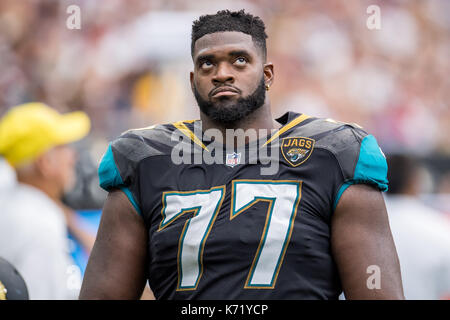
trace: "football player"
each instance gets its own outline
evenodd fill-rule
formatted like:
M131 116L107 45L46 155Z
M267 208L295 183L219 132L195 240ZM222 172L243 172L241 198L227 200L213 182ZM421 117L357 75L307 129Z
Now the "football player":
M403 299L403 293L399 265L381 192L388 188L386 160L374 137L357 126L289 111L277 120L272 119L268 90L274 81L274 65L267 61L265 26L261 19L243 11L235 12L224 10L212 15L202 16L192 24L192 56L194 68L190 75L191 87L200 109L200 120L183 121L128 131L112 142L103 157L99 167L100 185L109 191L95 245L89 260L80 295L80 299L139 299L147 279L157 299L337 299L343 290L347 299ZM211 128L226 135L227 129L264 130L271 133L268 137L261 134L240 144L205 134ZM214 151L216 159L223 149L223 160L210 163L193 161L198 153L207 154ZM188 161L173 161L181 142L173 138L177 133L188 138L189 149L184 141L183 155ZM261 171L268 159L278 164L278 169L268 174ZM270 146L272 151L264 156L252 154L252 149Z

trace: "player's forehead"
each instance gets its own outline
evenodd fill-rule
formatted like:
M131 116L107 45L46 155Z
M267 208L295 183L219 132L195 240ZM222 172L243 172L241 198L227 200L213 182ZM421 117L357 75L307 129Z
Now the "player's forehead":
M194 59L198 56L202 55L219 54L225 54L228 52L239 50L244 50L252 54L256 54L257 50L252 38L251 35L236 31L228 31L224 32L218 32L207 34L200 38L195 42L194 51Z

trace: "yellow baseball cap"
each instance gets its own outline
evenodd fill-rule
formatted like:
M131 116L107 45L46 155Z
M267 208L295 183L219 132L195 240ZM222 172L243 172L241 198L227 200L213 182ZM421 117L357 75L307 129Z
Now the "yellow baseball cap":
M24 104L14 107L5 114L0 120L0 153L12 166L16 167L29 161L33 160L51 148L55 146L67 144L81 139L89 133L90 127L90 121L88 116L84 112L78 111L65 114L61 114L45 104L33 102Z

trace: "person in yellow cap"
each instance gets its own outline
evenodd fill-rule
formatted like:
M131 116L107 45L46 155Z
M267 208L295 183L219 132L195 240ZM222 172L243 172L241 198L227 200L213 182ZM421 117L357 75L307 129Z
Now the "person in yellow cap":
M60 200L65 191L69 190L75 184L75 172L76 154L69 144L85 137L90 129L90 120L86 114L78 111L66 114L61 114L43 103L27 103L10 109L0 120L0 154L13 168L17 177L17 182L13 187L0 189L0 256L13 263L22 275L29 289L30 299L69 299L76 298L79 288L73 285L73 279L69 279L72 275L67 273L73 263L69 255L67 235L67 228L73 219Z

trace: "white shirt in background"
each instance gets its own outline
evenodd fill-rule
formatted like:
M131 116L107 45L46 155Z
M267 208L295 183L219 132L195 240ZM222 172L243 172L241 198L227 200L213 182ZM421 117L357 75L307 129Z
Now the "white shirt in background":
M17 183L9 188L0 188L0 256L12 263L23 277L27 286L30 299L40 299L45 300L56 299L61 300L78 298L79 287L72 285L77 282L81 283L81 279L74 280L73 267L74 263L69 254L67 230L63 211L43 192L29 185Z
M385 196L386 204L390 225L400 262L405 299L441 299L450 295L450 221L439 212L425 205L414 197L404 196Z
M16 183L16 175L14 170L13 169L4 158L0 157L0 193L3 188L8 188L12 186Z

